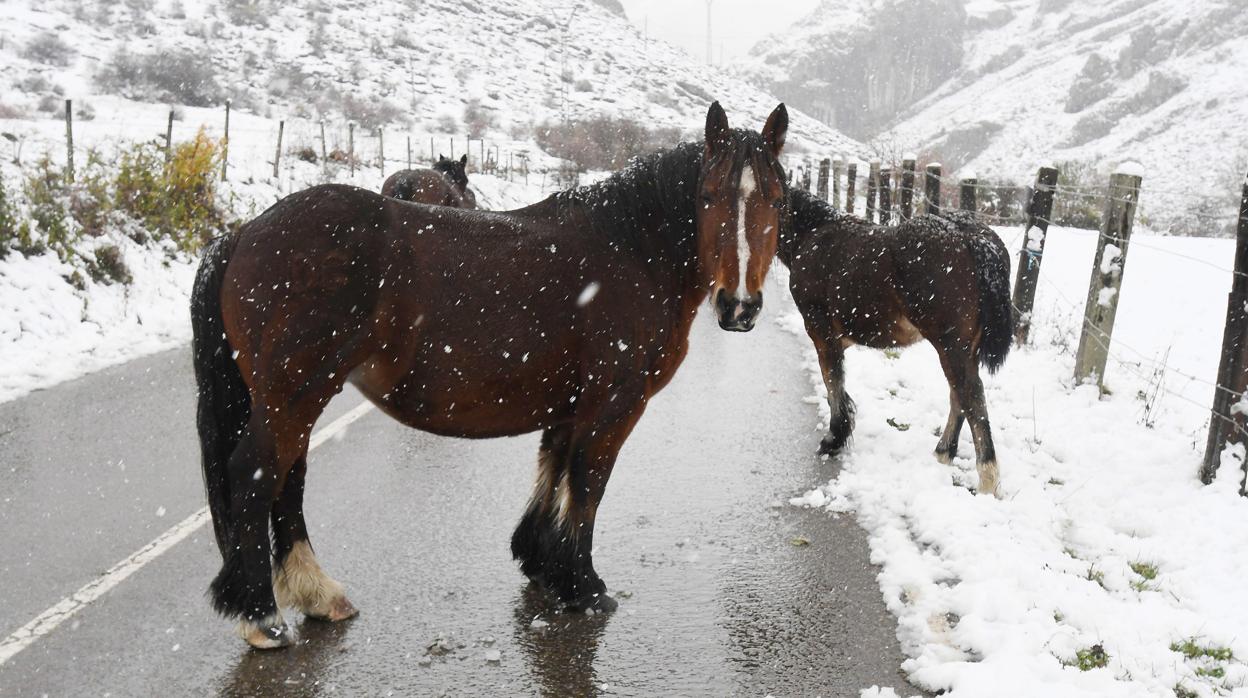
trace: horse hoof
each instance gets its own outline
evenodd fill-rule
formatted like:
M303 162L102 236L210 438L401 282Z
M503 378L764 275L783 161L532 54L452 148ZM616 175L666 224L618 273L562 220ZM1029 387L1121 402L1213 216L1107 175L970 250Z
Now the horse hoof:
M572 612L597 613L611 613L618 609L618 602L605 593L592 594L573 601L567 602L565 605L567 611Z
M844 444L839 440L829 436L822 439L818 451L818 455L824 456L825 455L829 456L837 454L842 448Z
M240 635L251 647L261 650L277 649L292 646L297 642L297 633L283 621L280 616L263 619L260 623L254 623L243 621L239 623L238 631Z
M358 615L358 611L348 599L344 596L340 596L331 602L329 612L321 618L331 622L336 622L343 621Z
M937 450L934 454L937 461L944 465L951 465L954 458L954 454Z

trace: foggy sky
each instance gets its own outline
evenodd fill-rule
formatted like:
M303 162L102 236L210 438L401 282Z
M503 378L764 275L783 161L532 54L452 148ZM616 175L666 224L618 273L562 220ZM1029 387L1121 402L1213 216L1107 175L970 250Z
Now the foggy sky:
M783 29L812 10L819 0L774 0L770 2L755 0L714 0L712 25L714 62L719 63L721 54L725 63L745 55L755 43L773 33ZM705 56L706 0L621 0L631 21L639 28L644 27L648 15L649 35L684 48L701 61Z

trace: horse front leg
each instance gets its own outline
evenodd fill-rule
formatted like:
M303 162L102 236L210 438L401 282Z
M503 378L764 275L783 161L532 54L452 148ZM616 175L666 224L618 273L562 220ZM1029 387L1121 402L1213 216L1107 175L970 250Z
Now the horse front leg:
M839 338L826 338L823 333L810 332L815 346L827 395L827 403L830 413L828 434L822 439L819 450L820 455L832 455L841 451L849 441L854 427L854 403L845 390L844 359L844 351Z
M347 598L342 585L323 571L311 546L303 510L303 501L306 470L306 454L296 461L273 505L271 514L273 531L275 569L273 583L276 599L281 606L295 608L312 618L329 621L341 621L355 616L358 612Z
M639 409L619 421L587 420L576 424L569 430L551 430L544 434L538 480L533 498L512 539L512 550L526 575L556 595L568 611L614 611L618 603L606 594L607 588L593 566L592 553L596 514L619 451L641 414Z

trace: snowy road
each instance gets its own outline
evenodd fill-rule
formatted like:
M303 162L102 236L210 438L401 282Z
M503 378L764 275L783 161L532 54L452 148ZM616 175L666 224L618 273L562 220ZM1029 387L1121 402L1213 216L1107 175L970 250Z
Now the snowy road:
M362 616L342 626L298 622L305 644L277 654L252 654L208 608L203 592L219 561L208 526L199 529L0 666L0 695L240 694L309 695L325 692L419 694L758 694L855 696L871 684L903 686L895 620L884 608L863 533L851 519L779 504L833 474L817 457L800 341L766 320L750 335L728 335L703 316L695 327L690 355L672 385L655 400L622 454L600 516L596 565L621 602L620 612L609 617L560 616L529 590L508 553L507 540L529 493L537 436L474 442L440 438L405 429L374 411L311 454L307 516L322 563L346 585ZM0 406L0 628L6 636L199 509L203 505L193 431L193 391L186 349L142 359ZM350 391L337 399L318 427L351 410L361 399ZM441 638L451 651L430 658L426 648Z

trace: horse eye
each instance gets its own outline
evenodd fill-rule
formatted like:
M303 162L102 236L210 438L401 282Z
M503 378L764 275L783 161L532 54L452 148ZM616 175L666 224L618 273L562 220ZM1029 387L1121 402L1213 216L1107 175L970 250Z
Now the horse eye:
M772 207L776 209L783 209L783 199L778 199L772 203Z

